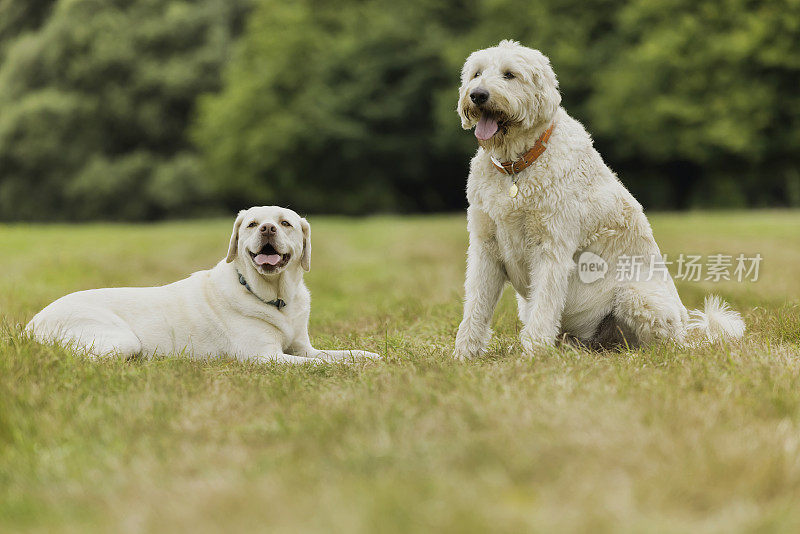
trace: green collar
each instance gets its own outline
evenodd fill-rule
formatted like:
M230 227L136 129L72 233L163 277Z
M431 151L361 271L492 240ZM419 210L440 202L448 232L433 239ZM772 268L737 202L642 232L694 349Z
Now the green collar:
M253 291L241 273L237 272L239 280L239 283L245 287L248 291L262 302L269 305L275 306L279 311L286 306L286 302L281 299L277 299L270 301L266 301L256 294Z

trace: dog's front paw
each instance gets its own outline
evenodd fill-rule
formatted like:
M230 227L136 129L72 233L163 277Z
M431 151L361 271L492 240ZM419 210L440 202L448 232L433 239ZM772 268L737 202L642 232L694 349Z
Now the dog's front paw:
M378 354L361 350L328 350L326 351L319 351L317 357L325 361L329 362L344 363L349 364L364 360L378 360L382 359L382 356Z
M275 364L315 365L314 366L326 363L324 359L313 357L303 357L291 355L279 354L273 355L254 356L248 359L248 361L264 365Z
M539 352L555 344L555 338L550 336L543 335L530 328L524 328L520 335L520 339L525 355L530 356L535 356L537 352Z
M477 358L482 354L482 351L461 347L456 347L453 353L453 358L458 361L465 361Z
M480 356L485 352L486 346L491 335L491 331L483 332L477 332L463 321L457 333L453 355L456 360L462 361L474 359Z

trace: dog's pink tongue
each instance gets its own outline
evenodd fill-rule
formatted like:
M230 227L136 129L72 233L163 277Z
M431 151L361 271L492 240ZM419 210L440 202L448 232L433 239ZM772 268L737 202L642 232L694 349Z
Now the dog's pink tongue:
M258 265L262 265L267 264L274 266L281 260L281 256L277 254L265 255L267 254L259 254L253 259Z
M475 128L475 136L481 140L488 140L495 134L498 129L498 124L496 120L486 115L482 115L482 116Z

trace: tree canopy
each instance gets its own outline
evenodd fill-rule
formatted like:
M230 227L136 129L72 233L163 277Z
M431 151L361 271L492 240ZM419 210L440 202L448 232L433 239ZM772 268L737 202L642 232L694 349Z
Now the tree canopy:
M211 189L186 134L197 95L220 88L220 69L227 56L237 27L241 26L246 4L227 0L168 1L156 0L115 1L99 0L64 0L56 2L0 2L0 11L13 15L1 28L3 62L0 72L0 215L5 219L65 218L78 219L101 218L144 219L191 212L209 201Z
M458 0L454 2L369 0L113 0L0 0L0 219L147 219L198 214L217 208L232 209L259 203L284 204L305 212L372 213L463 209L467 162L476 149L474 137L462 131L455 110L460 65L471 51L511 37L548 54L558 75L565 108L588 127L605 159L645 206L664 209L703 206L800 206L800 95L800 0L625 0Z
M640 199L651 207L800 205L800 178L797 149L800 144L800 52L800 2L793 0L702 2L686 0L568 0L533 2L518 0L465 0L448 4L419 0L402 3L385 0L338 2L265 0L255 11L226 75L224 91L204 99L194 134L223 198L236 205L255 195L261 201L285 202L311 210L332 210L354 213L389 210L441 210L462 206L467 161L475 149L475 139L461 131L454 111L460 66L469 52L512 37L549 55L560 80L564 106L588 127L605 158Z

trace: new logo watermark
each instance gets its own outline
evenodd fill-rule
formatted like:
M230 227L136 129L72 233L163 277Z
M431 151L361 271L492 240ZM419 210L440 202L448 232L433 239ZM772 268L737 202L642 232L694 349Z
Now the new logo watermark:
M578 276L582 283L590 284L600 279L603 279L608 271L608 264L603 258L598 255L588 251L583 251L579 257L578 262Z

